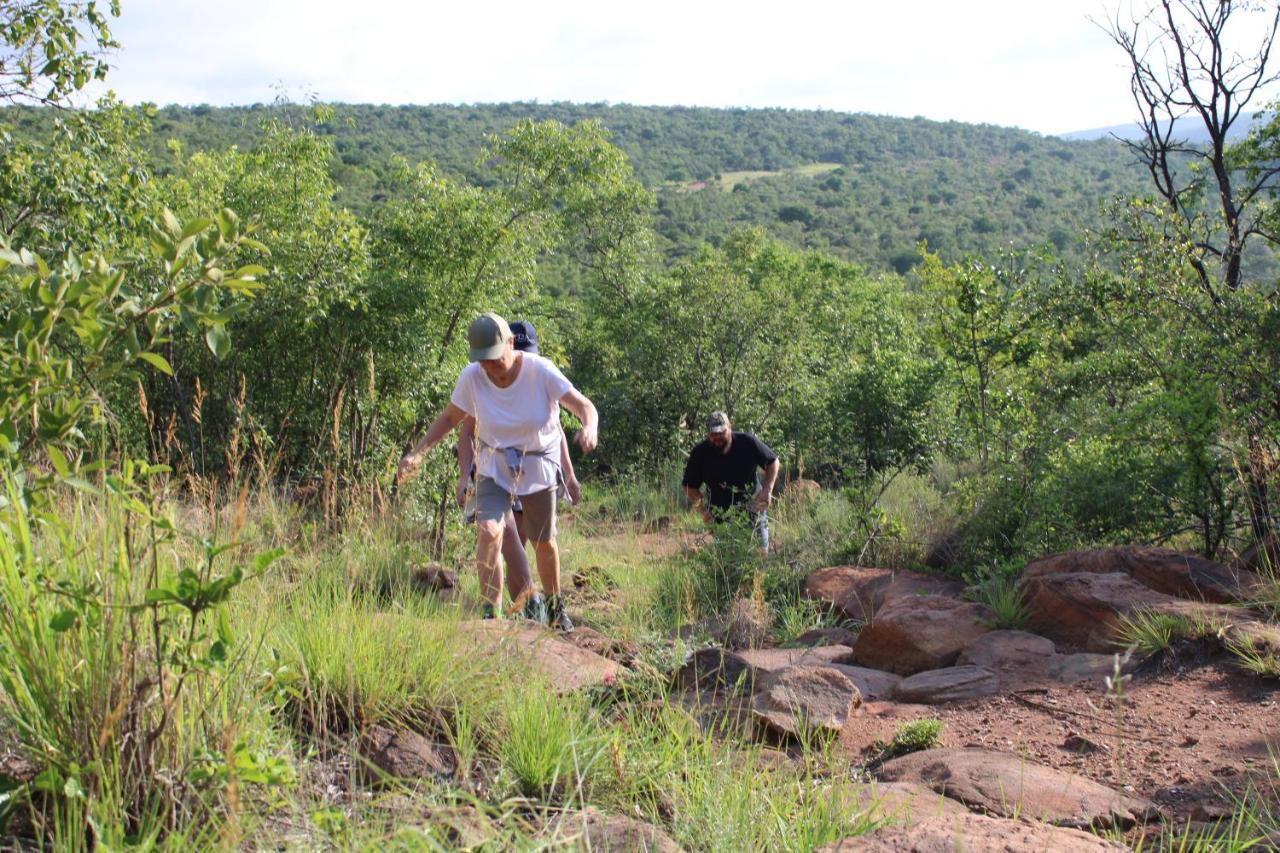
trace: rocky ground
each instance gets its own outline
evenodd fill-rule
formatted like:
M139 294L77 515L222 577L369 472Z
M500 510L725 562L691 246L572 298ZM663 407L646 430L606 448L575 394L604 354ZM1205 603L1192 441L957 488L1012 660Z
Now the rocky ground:
M1263 580L1251 572L1161 549L1125 548L1051 556L1029 566L1020 584L1028 607L1027 631L993 629L993 612L965 598L961 583L918 573L852 566L825 568L809 576L805 594L837 611L850 627L811 630L786 648L769 647L763 634L734 627L732 617L703 627L722 643L697 649L671 677L670 703L681 705L707 729L725 737L766 742L771 763L784 767L798 758L797 742L823 736L833 738L849 778L864 785L858 808L869 808L889 820L873 834L836 845L839 850L1025 850L1159 848L1162 835L1229 832L1226 822L1246 795L1270 809L1280 793L1280 683L1241 671L1223 642L1245 642L1264 654L1280 654L1280 634L1246 603ZM479 646L516 650L568 691L625 679L636 649L585 627L567 638L526 626L471 623ZM1138 610L1182 616L1200 627L1200 635L1147 656L1115 654L1123 617ZM886 759L885 747L905 724L923 720L941 721L940 739L928 749ZM619 832L650 832L640 849L674 849L655 828L629 824ZM1280 839L1258 839L1261 848Z

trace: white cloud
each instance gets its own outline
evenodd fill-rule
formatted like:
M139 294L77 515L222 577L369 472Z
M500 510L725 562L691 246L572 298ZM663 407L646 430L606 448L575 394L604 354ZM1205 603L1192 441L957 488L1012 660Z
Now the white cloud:
M324 0L133 0L114 28L123 46L107 83L127 102L240 104L272 101L280 84L295 100L313 93L322 100L385 103L484 102L522 100L817 108L1013 125L1048 133L1129 121L1133 115L1123 57L1088 17L1106 18L1106 8L1096 0L1013 0L826 3L806 0L778 3L670 0L630 5L564 0L476 3L369 0L359 3Z

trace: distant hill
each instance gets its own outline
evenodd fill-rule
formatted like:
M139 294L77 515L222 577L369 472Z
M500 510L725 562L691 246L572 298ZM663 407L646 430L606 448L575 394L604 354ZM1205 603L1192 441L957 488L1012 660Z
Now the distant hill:
M1094 140L1103 139L1138 140L1144 136L1141 126L1135 123L1131 123L1058 134L1058 138L1070 140ZM1209 141L1203 126L1198 119L1184 118L1175 122L1175 136L1196 144L1203 144ZM1246 136L1254 124L1267 119L1270 113L1260 111L1245 114L1234 124L1227 138L1237 140Z
M675 259L744 225L758 225L791 244L828 251L874 270L908 270L917 260L921 240L951 261L969 252L991 257L1004 250L1048 245L1065 258L1075 257L1078 238L1086 229L1102 227L1101 208L1105 199L1149 191L1146 177L1125 147L1111 138L1067 139L1002 127L811 110L648 107L603 104L511 103L486 105L402 106L336 104L334 118L317 130L332 141L340 201L359 212L386 198L393 159L432 160L445 170L479 181L488 180L479 159L486 139L523 119L601 120L630 159L637 177L659 195L655 225L667 258ZM178 140L187 152L253 146L260 123L272 116L303 124L306 107L257 105L248 107L163 107L156 112L149 147L156 170L163 172L175 162L167 141ZM39 134L48 126L49 114L36 108L0 109L0 121L20 133Z

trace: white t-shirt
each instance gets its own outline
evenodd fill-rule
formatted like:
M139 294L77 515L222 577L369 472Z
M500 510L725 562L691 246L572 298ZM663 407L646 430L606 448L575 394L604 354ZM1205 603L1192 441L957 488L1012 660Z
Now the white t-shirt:
M479 363L471 363L461 372L451 397L452 403L475 418L478 443L475 466L479 475L488 476L513 494L524 495L555 487L560 453L559 400L574 387L552 362L537 354L521 353L523 363L516 379L508 388L500 388L491 381ZM515 448L524 454L519 477L514 477L507 461L505 448Z

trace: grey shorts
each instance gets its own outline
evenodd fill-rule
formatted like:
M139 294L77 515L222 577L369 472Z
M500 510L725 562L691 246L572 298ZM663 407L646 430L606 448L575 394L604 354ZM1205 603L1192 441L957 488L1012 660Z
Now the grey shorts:
M537 542L547 542L556 540L556 488L552 487L539 492L518 496L509 493L492 478L481 476L477 479L475 491L477 521L493 520L501 522L507 512L513 508L513 502L519 501L523 507L523 528L528 539Z

